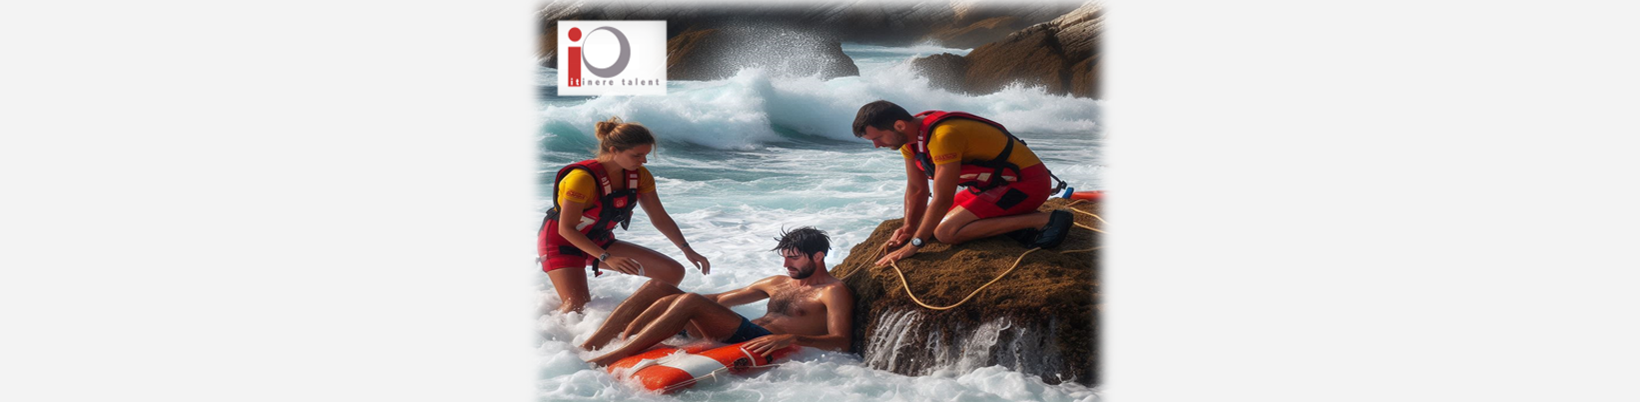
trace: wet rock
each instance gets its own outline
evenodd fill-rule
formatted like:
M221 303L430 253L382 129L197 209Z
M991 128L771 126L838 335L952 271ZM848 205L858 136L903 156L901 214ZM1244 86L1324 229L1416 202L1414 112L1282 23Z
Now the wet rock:
M1020 29L1020 18L1011 16L999 16L986 19L962 26L955 25L943 26L929 33L927 38L944 46L952 48L970 49L1002 39L1011 33Z
M931 86L953 92L961 92L966 91L965 84L965 77L967 69L967 60L960 56L948 53L939 54L913 60L913 68L916 72L929 80Z
M1078 4L1060 2L1021 4L986 3L969 1L952 1L941 3L872 3L868 2L809 4L683 4L661 1L615 1L590 3L586 0L553 0L542 6L537 15L539 23L538 62L547 67L556 60L556 21L561 20L664 20L668 22L668 39L684 32L765 24L784 26L834 38L842 42L897 46L904 46L926 41L952 41L945 46L968 48L1000 38L1020 27L1048 21L1075 8Z
M904 280L891 268L873 266L881 246L901 223L898 219L883 222L866 241L860 242L834 271L856 294L856 314L853 344L869 367L910 375L921 375L944 369L965 371L996 364L1039 377L1050 384L1069 381L1090 385L1098 383L1098 325L1099 295L1097 235L1091 230L1075 228L1063 244L1054 250L1039 250L1021 257L1027 250L1012 240L1000 237L983 239L954 246L941 243L927 245L917 255L898 264L904 274ZM1052 199L1041 210L1069 207L1098 215L1099 204ZM973 292L1007 270L1018 259L1020 266L977 294ZM942 311L919 306L907 292L907 287L921 302L935 306L962 305ZM1102 224L1089 215L1075 214L1078 223L1099 228Z
M1095 98L1099 96L1100 44L1103 27L1103 5L1096 2L1090 2L1053 20L1031 26L1010 34L1002 39L976 48L964 57L966 68L961 82L950 86L971 94L992 93L1013 84L1041 87L1053 94L1068 94L1079 97ZM930 70L936 73L944 73L944 70Z
M966 56L969 66L965 75L967 91L973 93L993 93L1010 84L1019 83L1028 86L1040 86L1055 94L1067 94L1072 64L1065 53L1054 26L1040 24L1012 34L1004 40L977 48Z

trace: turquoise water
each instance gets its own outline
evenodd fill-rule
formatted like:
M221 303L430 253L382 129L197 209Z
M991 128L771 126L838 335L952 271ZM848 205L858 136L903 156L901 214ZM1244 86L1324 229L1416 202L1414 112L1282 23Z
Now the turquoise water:
M967 50L920 46L897 48L844 44L844 49L861 69L861 76L826 79L787 76L778 71L747 69L720 81L669 81L667 97L543 97L541 107L538 213L550 207L552 174L566 164L592 157L594 123L614 116L645 124L661 141L647 168L655 175L661 200L692 245L713 262L712 275L688 274L680 287L709 294L737 288L764 277L785 274L771 247L781 229L809 225L831 233L833 249L826 262L836 265L883 220L902 217L903 162L897 151L872 148L869 142L852 137L850 126L860 105L879 99L891 100L914 112L931 109L967 111L996 120L1024 139L1055 173L1079 189L1101 189L1103 136L1101 101L1050 95L1037 88L1011 87L990 95L972 96L932 89L909 69L909 58L943 52L966 54ZM864 367L857 355L810 350L766 373L735 381L705 385L669 398L638 392L583 362L589 356L574 348L643 280L618 274L589 279L593 299L584 314L543 313L539 318L540 392L545 400L664 399L734 401L781 400L1097 400L1097 391L1076 384L1046 385L1035 378L999 367L953 370L926 376L910 377ZM682 260L681 254L651 226L643 213L637 213L629 230L616 236ZM543 273L537 286L543 311L553 310L561 303ZM540 69L541 93L553 94L554 69ZM764 314L762 302L734 308L742 314L754 317Z

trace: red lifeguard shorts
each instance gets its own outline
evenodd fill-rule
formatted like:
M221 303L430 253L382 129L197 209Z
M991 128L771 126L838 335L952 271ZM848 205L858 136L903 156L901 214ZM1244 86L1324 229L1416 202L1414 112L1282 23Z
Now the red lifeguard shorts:
M542 230L538 238L538 254L541 259L541 267L544 272L567 268L574 268L581 269L595 263L597 256L588 255L576 247L552 229L556 228L557 220L548 221L547 230ZM602 242L595 242L602 248L607 249L616 241L612 234Z
M954 199L952 208L960 206L976 215L980 219L1022 214L1036 211L1047 199L1051 190L1050 177L1043 163L1021 169L1021 180L977 193L969 189L959 190Z

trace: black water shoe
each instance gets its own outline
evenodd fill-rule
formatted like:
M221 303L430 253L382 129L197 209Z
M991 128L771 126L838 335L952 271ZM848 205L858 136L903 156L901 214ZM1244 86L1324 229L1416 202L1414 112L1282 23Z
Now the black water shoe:
M1056 248L1067 236L1074 223L1074 218L1069 210L1061 210L1052 211L1048 224L1040 230L1040 232L1034 242L1028 246L1047 249Z

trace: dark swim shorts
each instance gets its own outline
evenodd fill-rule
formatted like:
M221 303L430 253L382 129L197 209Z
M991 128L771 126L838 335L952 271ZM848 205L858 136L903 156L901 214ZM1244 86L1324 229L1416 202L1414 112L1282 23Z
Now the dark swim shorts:
M722 342L732 344L748 341L760 337L773 334L770 331L756 324L752 323L749 319L742 317L742 321L734 333Z

